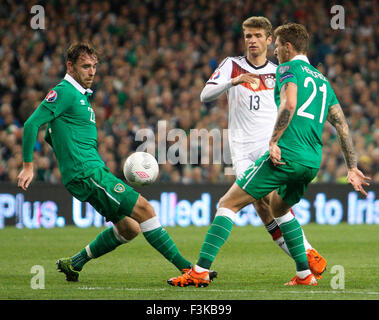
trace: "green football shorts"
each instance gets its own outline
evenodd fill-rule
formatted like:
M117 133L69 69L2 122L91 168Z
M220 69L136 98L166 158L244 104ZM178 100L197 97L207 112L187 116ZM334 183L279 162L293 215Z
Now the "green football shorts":
M139 193L112 174L107 167L99 167L94 169L82 176L77 177L70 181L66 186L69 192L76 198L81 201L90 203L97 211L109 221L116 223L126 216L130 216L139 196Z
M318 172L318 168L308 167L295 162L282 159L285 163L285 165L279 166L274 166L269 156L269 152L267 152L261 157L246 170L243 175L237 177L236 183L254 198L258 200L275 190L277 190L279 195L287 204L291 206L299 202L301 198L304 194L308 185L314 178Z

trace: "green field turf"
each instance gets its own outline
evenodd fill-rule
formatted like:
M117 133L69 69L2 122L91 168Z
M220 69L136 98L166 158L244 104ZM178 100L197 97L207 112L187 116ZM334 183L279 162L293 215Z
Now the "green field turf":
M275 245L263 227L234 227L228 241L221 250L212 267L220 273L218 277L208 288L177 288L168 286L165 280L178 274L177 270L154 250L140 234L132 243L121 246L106 256L89 262L83 270L77 283L66 282L63 274L57 272L55 263L58 258L70 256L80 250L100 232L98 228L81 229L76 227L30 230L10 227L0 230L0 299L34 299L39 300L83 299L172 300L201 299L213 300L312 299L343 300L348 299L379 300L379 226L371 225L352 226L345 224L334 226L323 226L309 223L303 227L311 244L324 255L328 262L328 267L317 287L286 287L282 285L295 275L295 266L292 260ZM166 228L185 256L192 261L196 262L201 245L208 227L201 228L191 227L185 228ZM344 271L345 286L344 290L331 288L331 280L336 274L331 273L332 267L336 265L342 266ZM44 267L44 289L31 289L31 282L35 274L30 271L35 264Z

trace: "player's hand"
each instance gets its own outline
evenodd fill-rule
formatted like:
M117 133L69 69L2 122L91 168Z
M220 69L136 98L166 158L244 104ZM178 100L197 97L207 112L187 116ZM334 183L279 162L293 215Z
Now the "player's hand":
M371 178L366 176L357 168L353 168L348 170L347 181L353 186L354 190L360 192L365 196L367 196L367 192L364 190L363 186L367 186L371 185L367 182L371 180Z
M19 187L26 191L30 184L33 178L34 174L33 165L25 165L24 163L24 166L17 178L18 182L18 187Z
M232 85L235 86L239 84L244 83L257 84L257 75L256 75L252 73L244 73L232 79Z
M271 161L272 161L275 166L280 166L285 164L285 162L281 161L281 150L276 143L274 144L270 144L269 150L270 156Z

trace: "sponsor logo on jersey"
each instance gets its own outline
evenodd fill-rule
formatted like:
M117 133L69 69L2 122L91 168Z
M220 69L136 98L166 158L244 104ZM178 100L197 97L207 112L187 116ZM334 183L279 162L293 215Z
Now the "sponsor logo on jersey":
M216 70L212 75L210 78L210 80L215 80L219 78L220 74L220 70Z
M55 90L51 90L47 95L45 99L48 102L54 102L57 98L57 92Z
M286 79L294 77L294 75L292 74L288 74L280 78L280 82L281 84L283 80L284 81Z
M279 74L283 74L284 73L290 69L290 66L288 65L284 66L279 67L279 68L278 70Z
M114 187L114 191L120 193L124 192L125 190L125 186L123 184L119 183Z

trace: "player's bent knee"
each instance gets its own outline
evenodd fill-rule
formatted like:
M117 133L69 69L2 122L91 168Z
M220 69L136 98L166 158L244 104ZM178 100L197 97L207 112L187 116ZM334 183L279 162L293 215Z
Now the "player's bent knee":
M215 217L220 216L228 217L230 219L234 222L235 220L236 214L235 212L228 208L223 207L219 207L217 210Z
M235 206L234 205L233 201L232 201L225 196L224 196L220 198L218 207L221 208L226 208L231 209Z
M125 217L114 226L118 235L120 235L120 239L119 240L124 243L128 242L135 238L141 231L140 227L138 222L131 218L127 217Z
M116 226L113 226L113 231L116 238L120 243L127 243L135 237L128 239L127 240L127 235L122 232L119 231Z
M262 212L262 214L270 214L270 205L263 199L259 199L254 202L254 206L257 211Z
M139 223L141 223L155 216L157 216L156 215L153 208L147 200L142 196L140 196L137 201L133 209L131 216L134 219Z
M237 212L249 204L255 202L255 199L250 195L244 191L238 186L235 183L228 191L225 195L220 198L219 203L219 207L222 207L227 208L235 212Z
M274 218L274 217L271 212L270 207L266 201L264 200L266 199L261 199L254 202L254 206L256 210L257 213L261 219L263 223L263 224L267 224L271 222Z

